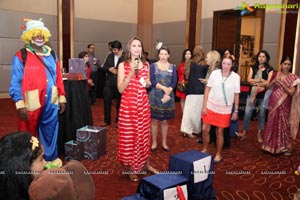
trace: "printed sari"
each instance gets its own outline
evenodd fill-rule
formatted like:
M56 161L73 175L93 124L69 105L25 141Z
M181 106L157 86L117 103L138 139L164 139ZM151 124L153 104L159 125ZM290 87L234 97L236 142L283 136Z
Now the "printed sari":
M299 126L300 116L300 77L293 82L293 86L297 86L296 89L295 93L292 100L291 111L290 116L291 117L289 118L293 120L290 120L291 132L291 136L293 140L295 140L297 136Z
M269 102L268 109L269 107L268 119L265 128L264 132L262 149L274 154L289 151L291 150L291 141L290 120L289 122L291 109L292 96L288 95L278 84L274 84L273 91L270 97ZM285 86L289 88L293 86L293 81L297 79L297 76L293 74L290 74L283 79L282 82Z

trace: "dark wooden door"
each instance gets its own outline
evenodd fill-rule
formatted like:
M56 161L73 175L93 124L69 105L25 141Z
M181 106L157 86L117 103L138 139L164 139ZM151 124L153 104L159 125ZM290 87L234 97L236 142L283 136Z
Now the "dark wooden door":
M227 48L231 50L234 54L236 59L236 64L238 64L239 53L240 43L241 21L241 18L240 11L238 10L224 10L220 11L214 11L213 20L213 32L212 49L215 50Z

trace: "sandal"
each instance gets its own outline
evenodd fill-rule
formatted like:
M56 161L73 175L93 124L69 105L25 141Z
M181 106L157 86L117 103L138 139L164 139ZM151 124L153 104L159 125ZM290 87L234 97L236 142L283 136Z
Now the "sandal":
M184 137L187 136L189 138L194 138L196 137L192 134L184 133Z
M263 143L263 141L262 136L260 130L257 134L257 137L258 143Z
M151 166L147 166L145 169L149 172L153 174L159 174L159 171Z
M220 155L218 160L216 155L214 159L214 163L217 163L221 161L222 159L222 155L221 157Z
M242 134L238 132L235 132L235 135L240 138L241 141L246 139L247 138L246 134Z
M201 152L204 153L208 153L207 149L202 149Z
M134 182L140 181L139 180L139 178L137 174L129 173L129 179Z
M292 153L289 151L287 151L282 154L285 156L290 156Z
M187 136L189 138L195 138L195 136L193 134L183 133L183 136L186 137Z

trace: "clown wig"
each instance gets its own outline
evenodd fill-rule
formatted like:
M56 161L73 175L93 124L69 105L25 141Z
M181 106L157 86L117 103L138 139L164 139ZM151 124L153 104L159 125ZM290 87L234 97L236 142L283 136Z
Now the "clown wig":
M26 25L24 28L23 34L21 36L21 40L25 42L27 44L31 42L33 37L35 37L39 35L40 33L44 38L44 42L48 42L51 35L50 31L45 27L43 22L41 20L43 19L35 20L28 19L24 19L22 20L27 21Z

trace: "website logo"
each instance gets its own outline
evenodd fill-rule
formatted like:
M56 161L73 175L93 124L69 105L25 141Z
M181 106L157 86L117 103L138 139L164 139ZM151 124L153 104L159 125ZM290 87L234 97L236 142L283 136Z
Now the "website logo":
M241 16L244 16L253 14L254 10L257 9L265 9L267 13L298 13L298 8L299 10L300 4L298 3L292 3L280 4L274 3L276 4L255 3L252 9L246 2L242 2L242 4L241 6L237 6L232 9L236 10L240 10L241 12L240 11Z
M294 13L298 13L299 5L298 3L294 3L280 4L265 4L255 3L254 6L255 9L265 9L267 13L288 13L292 14Z

